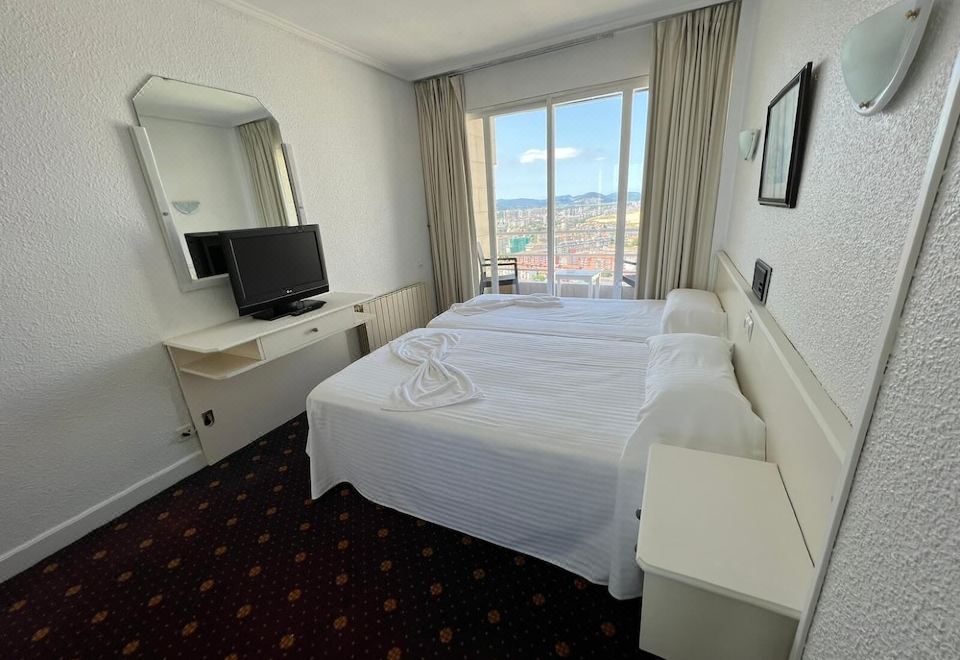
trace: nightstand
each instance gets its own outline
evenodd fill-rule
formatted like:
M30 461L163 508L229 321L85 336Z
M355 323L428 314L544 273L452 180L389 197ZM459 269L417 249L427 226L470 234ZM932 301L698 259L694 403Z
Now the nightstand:
M776 464L664 445L652 445L649 455L635 559L644 572L640 648L668 659L699 659L774 660L788 655L803 606L814 577L814 569Z

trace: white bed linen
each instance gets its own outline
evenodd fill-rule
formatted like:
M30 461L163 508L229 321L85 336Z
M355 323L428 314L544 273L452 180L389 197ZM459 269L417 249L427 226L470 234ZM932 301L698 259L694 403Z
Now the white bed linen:
M312 492L316 498L339 482L350 482L368 499L410 514L543 559L603 585L616 578L610 592L620 598L638 597L640 581L631 553L618 553L622 566L611 566L613 543L632 548L636 539L615 538L614 514L619 462L627 441L637 426L636 415L643 399L647 344L468 330L460 330L460 342L451 348L445 360L463 371L486 393L486 398L414 413L382 410L396 384L409 377L414 368L383 347L322 382L307 399ZM633 491L638 503L642 485L642 465L630 472L641 475ZM422 328L409 334L421 335L437 331ZM647 451L632 452L645 463Z
M490 330L543 335L633 341L642 341L661 332L661 319L665 302L653 300L616 300L573 298L561 298L562 307L530 307L516 305L490 310L486 313L468 316L448 310L432 320L427 327L436 328ZM469 301L492 302L510 298L510 294L484 294Z
M453 304L448 311L454 312L461 315L475 315L510 306L541 308L562 307L562 301L560 297L541 294L532 294L530 295L518 295L489 297L481 295L474 298L467 302Z

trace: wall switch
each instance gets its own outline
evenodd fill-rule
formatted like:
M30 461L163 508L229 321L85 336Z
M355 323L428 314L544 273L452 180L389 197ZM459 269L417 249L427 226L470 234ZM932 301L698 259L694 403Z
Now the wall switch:
M745 330L748 343L752 338L752 334L754 326L754 319L752 318L752 314L748 312L744 318L743 326Z
M772 274L772 267L762 260L758 258L755 263L754 275L751 290L761 304L765 304L767 300L769 291Z
M175 441L179 442L183 442L191 438L196 436L196 430L193 424L187 424L176 429L175 436Z

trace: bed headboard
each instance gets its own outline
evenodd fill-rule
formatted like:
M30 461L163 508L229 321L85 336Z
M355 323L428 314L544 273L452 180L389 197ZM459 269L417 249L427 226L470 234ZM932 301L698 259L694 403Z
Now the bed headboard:
M766 308L756 303L750 292L750 287L724 252L719 252L715 290L727 314L728 336L734 343L734 365L741 390L751 402L755 411L767 424L767 460L777 465L813 561L820 557L827 536L835 493L842 477L842 469L853 442L852 426L829 396ZM752 333L748 333L745 320L748 315L753 319Z

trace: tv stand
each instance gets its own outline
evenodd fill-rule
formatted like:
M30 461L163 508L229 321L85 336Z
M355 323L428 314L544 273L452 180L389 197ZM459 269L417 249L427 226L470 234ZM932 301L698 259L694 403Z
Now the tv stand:
M371 314L357 310L374 296L360 293L330 292L303 303L325 302L321 310L317 304L297 316L290 315L270 321L245 316L217 326L191 332L165 341L202 448L209 463L216 462L302 412L307 395L320 382L346 366L360 355L360 342L353 329L373 319Z
M265 310L253 314L252 317L256 319L271 321L286 316L298 316L308 312L317 310L327 303L323 300L309 299L306 300L296 301L289 303L281 303L273 306Z

